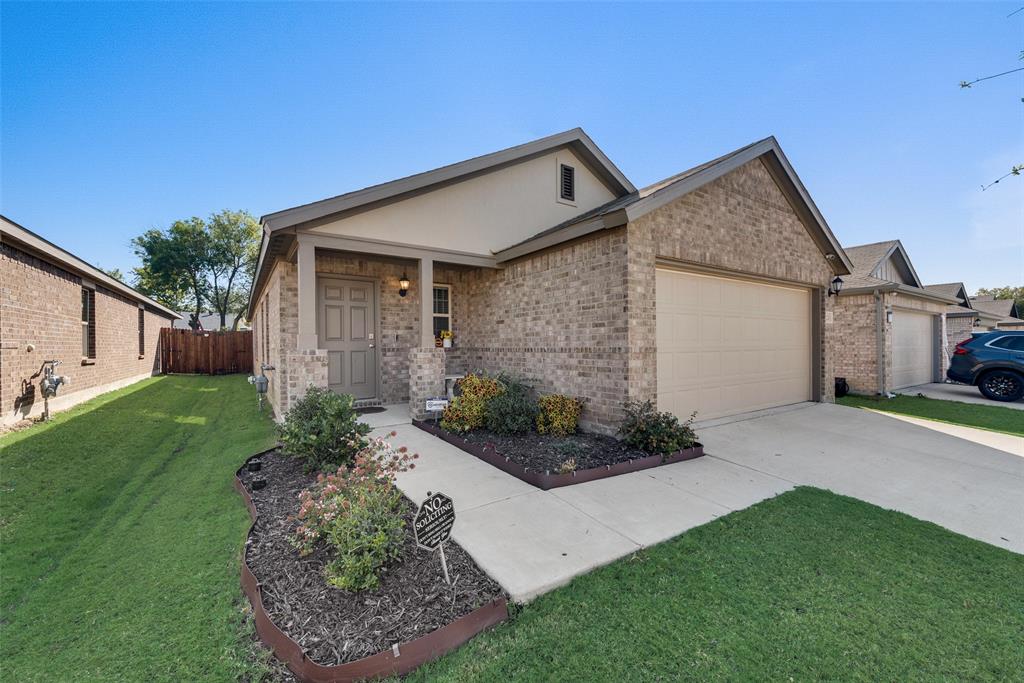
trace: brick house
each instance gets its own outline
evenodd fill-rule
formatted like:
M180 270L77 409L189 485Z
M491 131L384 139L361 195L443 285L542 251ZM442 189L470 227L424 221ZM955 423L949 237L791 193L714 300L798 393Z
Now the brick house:
M847 247L846 251L853 264L853 272L848 276L835 304L836 376L846 378L853 393L886 394L898 389L942 380L945 360L943 327L947 308L959 304L959 299L950 294L924 288L902 244L897 240Z
M0 216L0 402L3 426L42 414L44 402L39 385L44 360L56 359L62 361L56 372L71 379L48 404L51 411L65 409L99 394L134 383L159 372L159 329L170 326L175 313L5 217Z
M973 306L963 283L945 283L925 286L925 290L955 298L959 303L949 305L944 309L945 325L944 323L945 335L943 348L942 369L943 376L958 343L971 337L973 333L995 329L999 316L977 309Z
M626 399L655 399L661 408L685 417L695 409L702 420L797 402L833 400L832 280L853 267L774 138L765 139L638 191L581 129L574 130L406 178L263 216L262 245L248 313L254 331L254 359L272 365L270 399L279 416L313 383L371 402L408 403L413 416L422 416L424 398L444 394L446 378L474 369L511 372L536 384L538 390L586 397L583 428L611 433L618 425ZM453 333L451 349L439 347L443 330Z
M995 327L1001 330L1024 330L1024 311L1019 311L1014 299L996 299L991 295L969 297L973 307L997 317L998 319Z

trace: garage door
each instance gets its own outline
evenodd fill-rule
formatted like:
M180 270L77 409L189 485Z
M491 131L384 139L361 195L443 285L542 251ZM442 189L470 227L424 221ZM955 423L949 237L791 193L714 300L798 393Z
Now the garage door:
M934 346L935 336L933 322L935 317L929 314L895 309L893 319L893 389L933 382L935 377L934 368L935 359Z
M770 285L722 277L658 269L656 287L658 406L684 419L696 409L699 419L707 419L810 400L812 388L812 340L810 290Z

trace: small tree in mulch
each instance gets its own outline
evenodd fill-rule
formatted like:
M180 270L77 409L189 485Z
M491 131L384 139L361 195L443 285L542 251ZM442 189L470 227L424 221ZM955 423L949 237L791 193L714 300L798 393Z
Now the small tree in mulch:
M309 554L322 542L334 549L334 558L325 568L325 578L329 584L341 589L354 592L377 588L381 572L388 562L399 557L406 534L404 518L400 509L401 493L394 484L397 473L413 469L418 455L409 453L404 447L395 450L384 438L375 438L357 453L351 465L343 465L331 474L318 476L316 486L301 493L297 527L292 542L302 556Z

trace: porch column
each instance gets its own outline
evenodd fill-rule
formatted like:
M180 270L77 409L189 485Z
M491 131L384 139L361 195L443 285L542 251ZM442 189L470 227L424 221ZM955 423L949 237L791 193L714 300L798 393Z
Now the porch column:
M418 281L420 290L420 309L421 333L420 348L431 348L435 347L433 329L433 262L431 258L425 256L420 258L419 265Z
M298 350L316 349L318 343L316 325L316 277L315 248L312 242L304 242L300 236L297 252L298 288L298 327L297 344Z

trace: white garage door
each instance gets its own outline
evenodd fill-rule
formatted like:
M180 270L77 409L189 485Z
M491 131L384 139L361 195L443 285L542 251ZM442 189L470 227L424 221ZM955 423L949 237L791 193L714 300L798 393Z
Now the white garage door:
M893 319L893 389L933 382L935 357L934 348L935 335L933 324L935 316L929 314L895 309Z
M812 388L812 340L810 291L806 289L769 285L722 277L658 269L656 287L658 407L685 419L696 409L699 419L707 419L810 400Z

